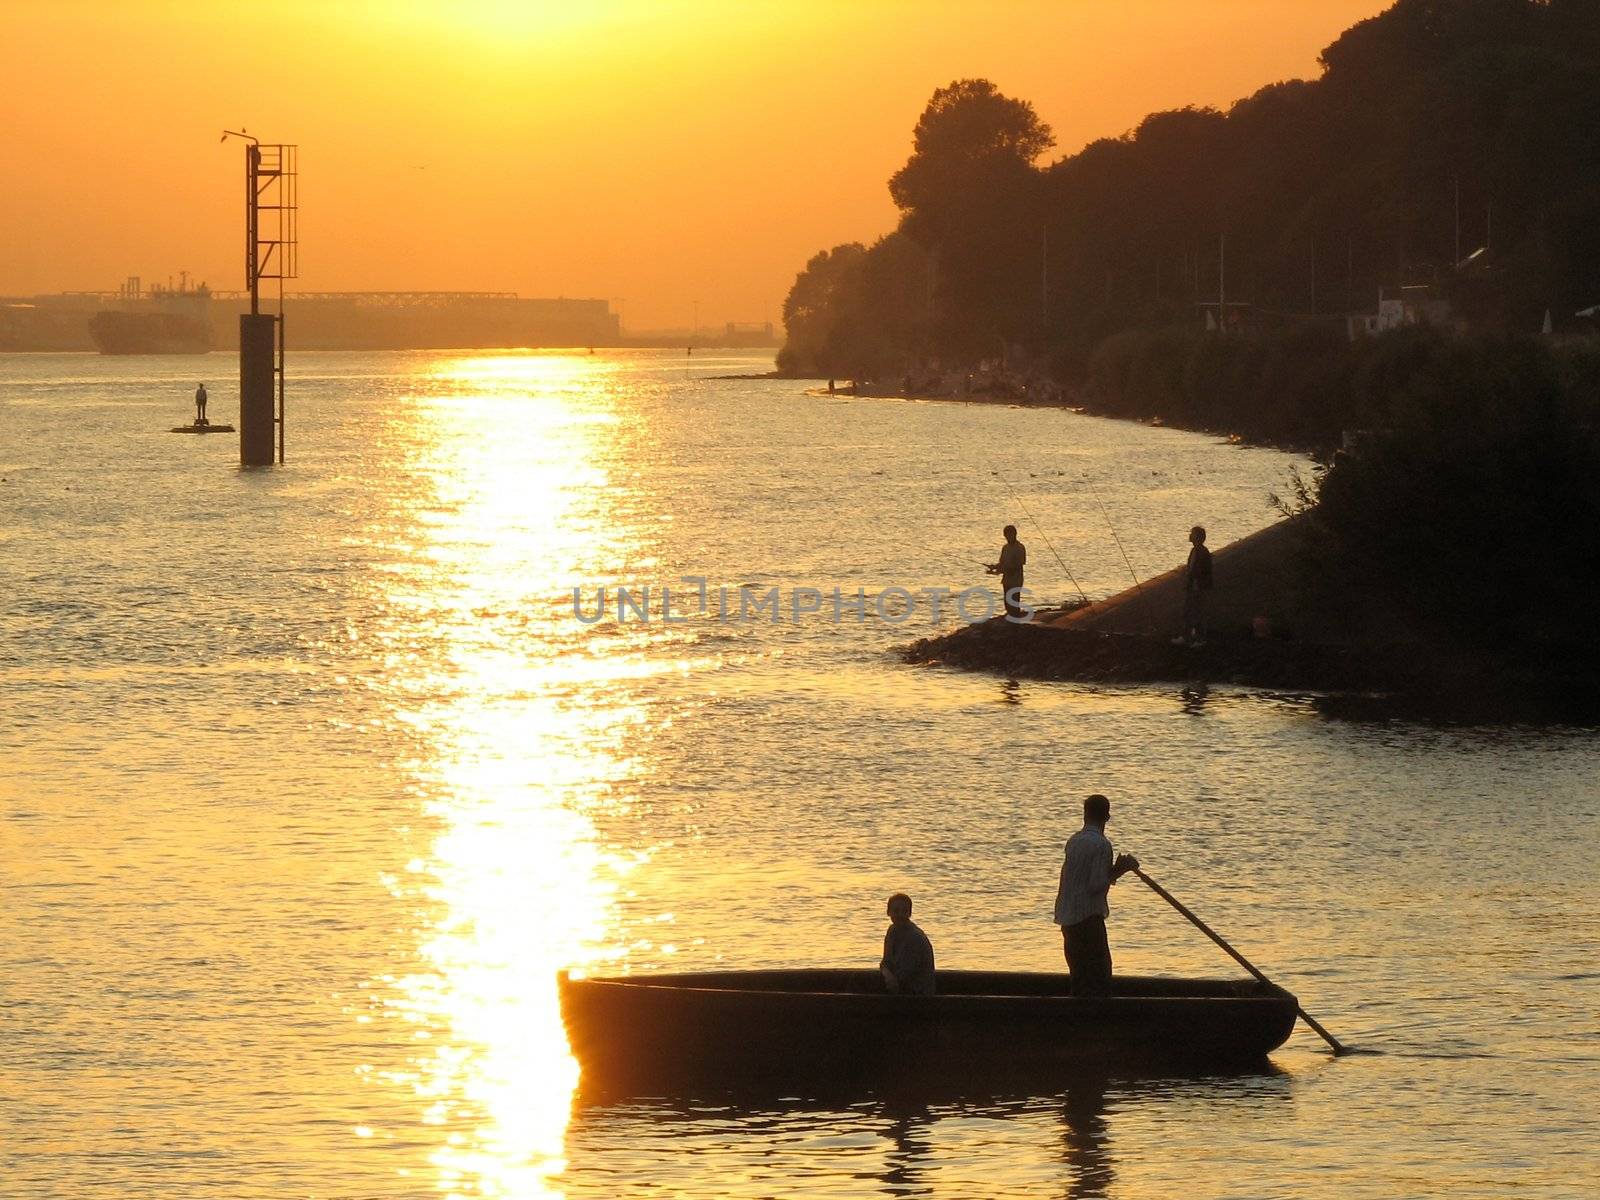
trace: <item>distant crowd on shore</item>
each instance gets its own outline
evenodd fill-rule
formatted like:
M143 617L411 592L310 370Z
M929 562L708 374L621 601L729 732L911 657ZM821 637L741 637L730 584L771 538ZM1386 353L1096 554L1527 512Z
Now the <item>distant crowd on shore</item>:
M827 382L827 393L883 397L898 396L907 398L997 400L1057 407L1066 402L1067 394L1058 382L1039 372L1012 370L998 364L986 363L971 371L947 371L931 368L905 371L899 379L857 378L842 384L831 378Z

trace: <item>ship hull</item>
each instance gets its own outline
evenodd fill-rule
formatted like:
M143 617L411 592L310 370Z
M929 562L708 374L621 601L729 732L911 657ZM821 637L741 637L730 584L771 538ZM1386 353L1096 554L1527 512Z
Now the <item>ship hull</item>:
M110 355L177 354L205 354L211 349L210 329L205 322L197 318L171 313L138 313L103 311L89 319L89 331L100 353Z

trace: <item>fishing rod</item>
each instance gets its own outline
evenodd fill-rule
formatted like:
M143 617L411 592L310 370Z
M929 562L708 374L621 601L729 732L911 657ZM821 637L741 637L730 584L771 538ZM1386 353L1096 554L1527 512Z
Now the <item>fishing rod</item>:
M1102 500L1088 472L1084 472L1083 476L1094 497L1116 545L1123 558L1133 580L1136 592L1141 590L1141 584L1124 547L1116 531Z
M947 549L937 549L929 545L910 539L895 537L883 533L882 538L885 549L892 547L897 550L913 549L933 558L942 559L949 563L961 563L964 567L975 565L986 568L991 564L965 554L956 553Z
M931 547L912 542L905 542L901 545L908 545L927 554L954 562L959 562L965 565L976 565L987 568L990 564L977 559L947 551L935 549Z
M899 544L922 550L924 553L953 562L959 562L965 565L976 565L989 571L993 568L994 564L965 555L952 552L948 550L939 550L925 544L912 541L906 541ZM1041 527L1040 532L1045 538L1047 546L1050 542ZM930 459L928 466L931 475L933 464ZM1002 478L1002 481L1010 491L1010 485ZM1072 578L1071 571L1067 570L1068 577ZM1082 588L1078 588L1081 597L1083 595ZM1085 603L1087 603L1087 597L1083 596ZM1077 587L1076 579L1072 583ZM1066 569L1064 561L1061 566ZM999 471L993 473L999 476ZM1022 504L1019 496L1018 503ZM1059 562L1060 555L1056 555ZM1012 495L1017 495L1013 490ZM1051 549L1054 554L1053 545Z
M1089 604L1088 597L1063 559L1054 547L1044 529L1023 501L1021 497L1011 485L1004 475L994 472L1035 527L1077 591L1085 605Z

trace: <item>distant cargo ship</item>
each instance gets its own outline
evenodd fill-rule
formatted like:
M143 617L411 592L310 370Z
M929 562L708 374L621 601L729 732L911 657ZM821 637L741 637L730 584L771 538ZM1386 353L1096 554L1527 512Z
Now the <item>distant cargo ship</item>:
M615 346L624 343L619 318L603 299L521 297L513 292L312 292L288 294L283 303L290 343L298 350L466 349ZM195 354L237 347L238 316L250 308L246 293L213 291L204 283L191 287L186 272L175 282L145 286L134 276L116 290L0 298L0 352L98 350L104 354ZM748 332L729 325L727 345L743 345ZM771 327L763 327L766 345L771 342Z
M204 354L212 348L209 323L198 318L164 312L135 312L108 310L94 314L88 321L89 332L100 353L110 355L163 354Z
M111 355L161 354L203 354L211 349L210 312L212 293L205 284L190 288L187 272L183 272L177 287L154 284L144 290L138 277L130 277L117 294L116 306L94 313L88 320L88 331L100 353Z

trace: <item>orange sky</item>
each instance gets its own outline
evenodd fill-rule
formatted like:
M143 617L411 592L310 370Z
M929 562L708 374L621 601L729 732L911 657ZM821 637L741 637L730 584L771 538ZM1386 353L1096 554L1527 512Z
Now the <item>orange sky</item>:
M960 76L984 76L1035 105L1066 151L1126 129L1148 111L1190 103L1223 105L1274 79L1316 74L1316 53L1346 26L1387 6L1384 0L790 0L271 0L0 0L0 294L113 287L130 273L161 280L183 268L221 289L242 287L242 149L217 143L224 126L301 146L301 289L486 289L619 299L627 327L687 327L698 303L700 322L776 320L795 271L815 249L885 233L896 220L884 183L908 155L911 126L934 88Z

